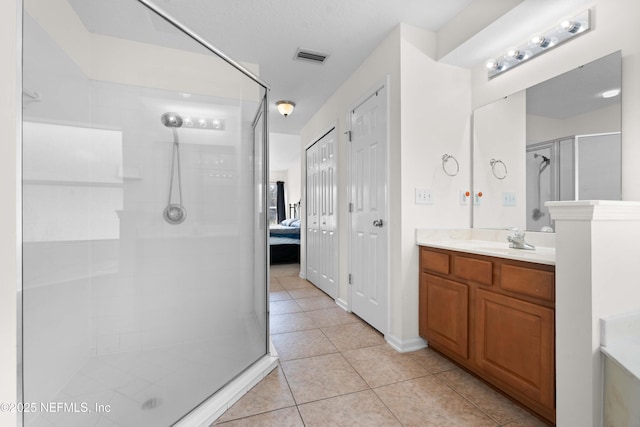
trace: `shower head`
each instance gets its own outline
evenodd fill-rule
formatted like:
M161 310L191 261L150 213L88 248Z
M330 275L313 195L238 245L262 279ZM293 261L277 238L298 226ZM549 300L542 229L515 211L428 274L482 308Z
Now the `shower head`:
M183 123L183 119L182 118L179 114L172 112L167 112L161 115L161 122L167 127L175 128L180 127L181 127Z
M539 208L534 208L532 212L532 218L536 221L538 221L541 217L545 215L544 211L543 213Z
M544 163L550 163L550 158L546 157L546 156L535 153L534 156L534 158L542 157Z

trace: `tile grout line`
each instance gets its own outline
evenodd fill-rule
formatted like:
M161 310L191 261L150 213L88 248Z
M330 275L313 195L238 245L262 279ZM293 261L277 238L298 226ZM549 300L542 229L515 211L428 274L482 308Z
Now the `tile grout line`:
M397 420L400 425L403 425L394 412L386 404L375 391L384 387L409 382L421 378L432 376L440 383L452 391L464 401L468 402L482 414L497 425L502 426L525 419L531 416L529 413L519 418L511 420L504 424L494 418L456 389L445 380L440 378L439 374L460 368L454 365L449 369L438 370L434 372L427 371L426 374L404 380L389 383L374 388L370 385L344 354L353 350L369 349L383 344L367 345L360 348L340 350L326 333L324 329L332 327L344 326L354 322L341 323L337 325L331 325L324 327L319 325L315 320L308 316L308 313L319 311L328 310L331 308L325 307L312 310L305 310L298 304L298 300L313 298L321 298L323 297L305 296L297 298L293 296L287 288L279 282L290 297L302 310L301 312L274 314L274 316L289 314L293 314L302 313L315 327L306 329L302 329L271 335L279 335L284 333L309 332L318 329L321 333L332 345L337 352L301 357L279 362L279 368L283 374L301 420L304 426L305 422L300 411L300 406L356 394L368 391L372 391L375 397L392 415ZM282 362L309 359L315 357L328 355L330 354L340 354L341 357L363 382L366 386L365 389L323 398L302 403L298 403L293 393L287 376L282 367ZM310 285L317 289L315 285ZM414 360L417 364L419 360Z
M364 382L368 386L370 391L373 392L373 393L375 397L389 412L398 422L401 426L405 426L404 425L400 420L398 417L387 405L380 397L375 391L375 390L362 376L358 371L344 355L343 356L343 357L356 373L361 377ZM389 385L391 384L386 384Z
M517 407L523 410L527 414L522 417L510 420L505 423L501 422L492 416L456 389L445 380L434 374L438 380L448 387L479 410L493 421L499 426L506 426L514 422L518 421L534 416L534 415L524 408L519 404L509 399L509 401L514 403ZM456 366L454 369L442 371L437 374L445 372L451 371L455 369L459 369L463 372L467 372L461 368Z

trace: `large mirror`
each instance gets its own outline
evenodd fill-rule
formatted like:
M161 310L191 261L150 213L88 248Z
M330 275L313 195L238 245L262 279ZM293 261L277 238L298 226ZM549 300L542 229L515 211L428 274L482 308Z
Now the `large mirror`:
M519 92L476 109L473 116L473 185L474 189L473 226L480 228L495 228L516 227L534 231L553 231L554 224L544 203L551 200L621 200L621 52L616 52Z

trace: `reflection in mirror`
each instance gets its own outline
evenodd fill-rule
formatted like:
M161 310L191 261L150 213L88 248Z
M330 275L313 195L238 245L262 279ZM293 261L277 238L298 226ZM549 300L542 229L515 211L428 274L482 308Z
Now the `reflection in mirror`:
M621 120L620 102L621 92L621 53L617 52L480 108L474 111L474 194L482 190L484 198L473 206L473 227L490 228L519 227L534 231L552 231L554 225L543 203L552 200L619 200L621 196ZM509 175L503 180L494 179L490 163L491 159L502 159L509 168Z

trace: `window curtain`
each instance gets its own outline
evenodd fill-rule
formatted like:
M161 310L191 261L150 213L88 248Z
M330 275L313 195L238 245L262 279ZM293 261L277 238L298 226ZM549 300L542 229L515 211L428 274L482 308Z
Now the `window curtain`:
M285 202L284 189L284 181L277 181L276 205L277 209L277 218L278 224L286 218Z

